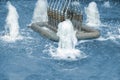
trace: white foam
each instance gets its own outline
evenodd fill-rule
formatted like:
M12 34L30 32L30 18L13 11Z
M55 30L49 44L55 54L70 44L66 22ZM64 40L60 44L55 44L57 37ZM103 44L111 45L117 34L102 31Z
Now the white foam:
M48 4L47 5L47 0L38 0L36 4L36 5L33 16L32 23L39 22L47 22L48 20L47 12L47 8Z
M120 39L120 35L114 34L113 34L110 32L108 32L106 36L107 37L101 37L95 40L103 41L112 40L112 41L116 41L116 39Z
M85 8L85 12L87 17L86 24L87 25L92 27L96 27L97 29L98 25L99 27L101 23L100 18L99 12L97 6L98 5L94 2L92 2L88 5L89 6Z
M3 38L4 40L9 42L13 42L17 40L22 39L22 37L19 32L19 23L18 22L19 16L15 7L8 1L7 3L8 13L6 20L5 31L5 36L2 36L2 40Z
M21 36L16 37L18 38L12 38L11 36L7 35L3 36L2 35L1 39L8 42L15 42L17 40L22 40L24 38Z
M114 34L113 34L110 32L107 33L108 39L109 39L113 40L118 39L120 38L120 35Z
M87 56L82 53L81 52L81 51L75 48L76 44L77 44L76 31L75 32L72 24L70 20L65 20L67 21L64 21L60 23L59 22L58 29L57 35L58 35L60 40L59 41L58 48L57 49L53 49L52 48L51 53L54 58L63 59L67 59L76 60L78 58L84 58Z

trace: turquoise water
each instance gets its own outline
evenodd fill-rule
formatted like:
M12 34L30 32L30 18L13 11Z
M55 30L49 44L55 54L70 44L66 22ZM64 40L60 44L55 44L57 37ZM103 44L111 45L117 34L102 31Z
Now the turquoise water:
M11 43L5 41L1 39L1 36L5 35L4 34L5 28L4 30L5 23L5 19L7 15L7 13L6 2L0 2L0 76L0 80L120 80L120 2L114 0L110 0L110 2L111 8L107 8L103 6L104 1L100 0L98 1L96 0L100 14L102 24L101 25L99 29L101 32L101 38L96 39L92 40L79 41L78 45L75 47L89 56L88 57L80 60L80 59L74 61L64 60L57 60L50 56L49 49L52 46L56 47L57 49L58 43L48 40L48 39L41 36L37 33L28 28L27 26L31 21L36 1L32 0L28 1L27 0L21 1L23 0L17 1L11 0L12 6L13 4L16 8L19 14L20 18L19 17L20 32L23 37L24 37L23 40L19 40L15 42ZM90 1L84 1L86 2L82 2L84 8L85 7L89 4ZM85 19L84 17L84 21L85 23Z

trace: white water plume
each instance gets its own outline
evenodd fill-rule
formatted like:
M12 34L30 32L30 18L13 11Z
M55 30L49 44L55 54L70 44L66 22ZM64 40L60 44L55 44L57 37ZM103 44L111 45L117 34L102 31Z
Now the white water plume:
M19 16L15 7L8 1L7 3L8 13L6 20L5 31L5 36L1 37L6 41L8 41L13 42L19 39L23 39L22 38L20 35L19 30L19 25L18 20Z
M36 5L33 15L32 23L39 22L48 22L47 9L48 5L47 0L38 0L36 4Z
M89 6L85 8L85 12L87 17L86 24L87 25L92 27L96 27L97 29L98 25L99 27L101 23L100 18L99 12L97 6L98 5L94 2L92 2L88 5Z
M74 60L78 58L85 58L86 56L81 53L81 51L75 48L76 44L77 44L76 31L75 32L72 24L70 20L65 20L67 21L64 21L60 23L59 23L58 27L58 31L57 34L59 37L59 44L57 49L55 53L54 51L52 54L53 57L63 59L69 59Z

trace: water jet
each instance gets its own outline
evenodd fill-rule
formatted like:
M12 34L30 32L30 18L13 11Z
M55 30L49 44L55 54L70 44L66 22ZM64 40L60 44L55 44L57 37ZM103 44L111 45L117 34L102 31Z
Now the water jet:
M7 2L8 14L6 19L5 30L5 34L2 38L6 41L11 42L13 42L17 40L22 39L22 36L20 35L19 28L19 22L18 21L19 17L18 13L16 9L11 3L10 1Z

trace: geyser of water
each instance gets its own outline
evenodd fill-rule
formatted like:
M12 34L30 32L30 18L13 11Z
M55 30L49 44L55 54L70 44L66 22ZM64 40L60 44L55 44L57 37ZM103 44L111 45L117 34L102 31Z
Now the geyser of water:
M6 20L5 31L5 36L3 36L3 39L7 41L15 41L22 38L20 35L19 30L19 25L18 20L19 16L17 12L15 7L8 1L7 3L8 13Z
M33 15L32 23L39 22L48 22L47 9L48 5L47 0L38 0L36 4L36 5Z
M87 17L86 24L87 25L93 27L101 26L99 25L101 24L99 12L97 6L98 5L94 2L92 2L88 5L89 6L85 8L85 12Z
M81 58L85 58L85 55L81 54L81 52L77 49L75 49L76 43L77 45L76 31L75 32L72 24L70 20L65 20L67 21L64 21L60 23L59 23L58 27L58 31L57 34L59 37L59 43L56 53L53 53L52 56L57 58L64 59L70 59L74 60L78 58L78 57Z

